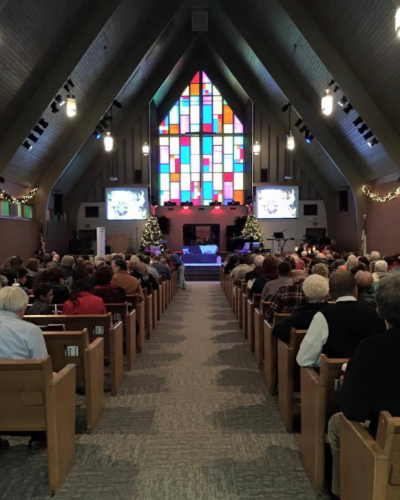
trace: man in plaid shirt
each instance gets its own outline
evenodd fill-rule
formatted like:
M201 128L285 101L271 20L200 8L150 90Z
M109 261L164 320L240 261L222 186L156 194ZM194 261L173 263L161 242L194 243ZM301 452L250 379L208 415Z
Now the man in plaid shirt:
M265 309L265 318L271 326L273 323L274 313L291 313L293 312L306 303L306 298L303 291L303 283L307 276L306 272L301 270L294 270L292 274L293 283L282 286L272 297L270 302Z

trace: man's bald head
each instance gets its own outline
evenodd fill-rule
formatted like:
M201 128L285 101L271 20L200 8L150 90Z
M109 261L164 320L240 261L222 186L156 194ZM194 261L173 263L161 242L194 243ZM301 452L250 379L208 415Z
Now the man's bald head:
M305 271L301 270L293 270L292 272L292 276L293 282L297 281L298 280L304 280L307 278L307 274Z
M371 273L367 271L358 271L355 276L356 283L358 290L361 290L370 289L374 281L373 277Z
M357 289L356 282L354 277L351 273L345 272L337 272L333 273L329 280L329 284L330 294L331 298L336 301L339 298L345 296L350 296L357 297Z

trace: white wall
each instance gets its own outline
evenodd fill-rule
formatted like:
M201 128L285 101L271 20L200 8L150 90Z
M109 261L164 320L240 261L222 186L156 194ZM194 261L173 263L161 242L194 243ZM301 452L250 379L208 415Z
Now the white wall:
M106 235L119 234L124 234L131 235L131 240L133 248L136 249L136 229L138 226L137 237L138 244L140 247L140 244L146 220L122 221L110 221L106 219L106 202L85 202L80 204L78 215L78 221L77 230L85 230L96 229L96 227L105 227L106 231ZM99 218L85 218L85 206L99 206Z
M286 230L283 236L296 239L293 241L289 241L286 243L285 250L292 251L296 245L300 244L303 240L303 236L306 232L306 228L318 227L327 228L327 222L325 208L324 204L322 200L314 200L310 201L299 201L299 219L258 219L264 238L264 246L267 248L271 248L272 242L268 242L266 238L272 238L274 232L280 232ZM318 216L304 216L303 213L304 212L303 208L304 204L318 204ZM276 243L274 250L277 250Z

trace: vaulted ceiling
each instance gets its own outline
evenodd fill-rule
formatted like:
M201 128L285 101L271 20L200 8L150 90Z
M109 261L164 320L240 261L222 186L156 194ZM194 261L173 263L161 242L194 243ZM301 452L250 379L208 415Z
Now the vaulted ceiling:
M193 32L191 22L192 4L190 0L59 0L55 3L44 0L0 0L0 174L10 181L41 188L43 204L54 187L68 195L75 189L96 163L105 163L107 159L101 145L92 135L94 128L116 97L125 107L114 113L116 136L133 118L137 109L153 100L160 109L179 86L180 79L189 73L201 56L214 72L215 76L239 109L249 97L279 127L286 127L287 119L281 112L282 105L290 101L295 112L308 126L316 139L307 147L297 130L299 152L323 185L332 192L349 185L355 193L364 182L398 173L400 154L400 73L397 68L400 55L400 41L394 34L394 0L258 0L208 0L209 30L200 34ZM49 106L71 74L80 112L71 120L62 112L53 115ZM345 94L355 109L347 114L337 104L331 117L324 117L320 111L320 99L331 77L340 88L335 95L336 102ZM50 124L31 151L20 146L42 116ZM371 149L352 122L360 115L379 140L379 144Z

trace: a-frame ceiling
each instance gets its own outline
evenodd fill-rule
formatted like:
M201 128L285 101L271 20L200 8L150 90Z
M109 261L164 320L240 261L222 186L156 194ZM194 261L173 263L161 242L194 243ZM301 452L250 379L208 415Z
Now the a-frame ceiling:
M400 153L400 123L398 119L400 73L397 69L400 44L394 33L395 3L391 0L327 0L323 2L319 0L209 0L209 31L199 36L191 31L191 0L97 0L21 1L1 0L0 5L0 64L2 77L0 83L0 173L8 180L39 187L43 207L53 186L67 193L76 188L94 165L106 161L100 143L91 138L93 130L116 96L125 106L115 113L115 129L122 130L138 105L153 100L161 108L167 95L172 95L180 75L189 70L194 54L200 50L207 54L221 81L239 104L249 97L279 127L287 127L280 108L288 100L317 138L307 147L298 133L299 152L312 168L323 186L331 193L349 184L356 196L362 183L380 177L398 173ZM73 121L62 112L52 115L49 106L71 73L80 111ZM325 118L320 113L320 98L326 86L327 77L335 79L340 88L335 97L347 96L355 108L348 116L337 105L332 116ZM49 121L49 126L31 152L20 146L41 117ZM379 144L371 149L352 123L360 115L379 139ZM106 64L104 45L108 47Z

